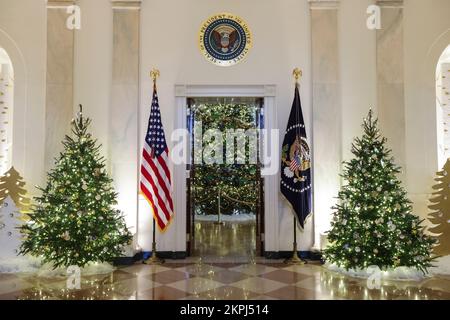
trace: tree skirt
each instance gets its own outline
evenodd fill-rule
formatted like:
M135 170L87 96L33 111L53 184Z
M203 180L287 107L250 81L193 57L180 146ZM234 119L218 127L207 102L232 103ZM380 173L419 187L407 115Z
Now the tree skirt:
M54 270L52 265L47 263L42 266L39 270L36 275L39 277L48 278L67 278L68 275L74 274L74 270L68 271L69 269L65 267L61 267ZM81 275L86 276L97 275L108 274L114 271L115 269L111 264L104 262L106 263L93 263L89 264L82 268L80 267Z
M429 269L430 273L434 275L450 275L450 255L446 255L448 256L444 256L437 259L433 262L433 267Z
M39 277L50 278L67 278L68 275L73 274L73 271L68 273L68 268L63 267L55 269L54 270L52 265L48 263L42 264L41 259L30 256L22 256L12 259L4 259L0 260L0 273L26 273L35 275ZM111 264L104 262L106 263L91 263L80 269L81 275L85 276L107 274L115 270L115 269Z
M19 257L4 259L0 259L0 273L36 273L42 265L41 260L38 258L27 256L17 256Z
M431 276L431 273L425 274L420 271L414 268L406 267L396 267L398 268L393 268L380 272L381 280L409 281L420 281L427 278ZM351 269L347 270L334 264L330 264L326 263L324 266L331 271L340 273L349 276L359 278L367 279L376 272L377 272L377 268L371 267L364 269Z

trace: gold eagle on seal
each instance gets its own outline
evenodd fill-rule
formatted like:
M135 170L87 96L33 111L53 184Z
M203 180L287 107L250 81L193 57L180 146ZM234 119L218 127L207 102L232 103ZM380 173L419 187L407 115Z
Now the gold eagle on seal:
M291 146L287 145L283 146L282 155L282 162L286 165L285 169L285 175L289 177L295 177L297 181L305 181L306 177L302 176L300 172L310 169L311 166L310 149L305 139L297 135L294 141ZM287 157L289 153L289 161Z

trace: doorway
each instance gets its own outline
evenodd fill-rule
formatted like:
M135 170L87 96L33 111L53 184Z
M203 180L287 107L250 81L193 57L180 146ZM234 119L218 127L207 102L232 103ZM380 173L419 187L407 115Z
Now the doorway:
M263 240L264 230L264 181L261 176L260 145L259 129L264 129L264 99L256 97L196 97L187 99L186 125L190 135L190 160L187 165L186 202L187 254L193 256L215 258L252 258L263 255L264 250Z

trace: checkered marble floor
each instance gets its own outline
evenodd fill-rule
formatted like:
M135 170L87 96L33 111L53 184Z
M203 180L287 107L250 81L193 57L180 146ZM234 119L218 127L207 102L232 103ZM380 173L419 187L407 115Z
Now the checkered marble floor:
M266 260L262 259L252 263L205 262L201 260L173 260L159 266L151 266L140 263L131 266L121 267L109 274L82 277L80 290L67 289L67 280L54 278L50 279L27 275L0 274L0 300L9 299L63 299L92 300L101 299L176 300L180 299L191 300L261 300L281 299L285 300L322 299L450 299L450 278L430 278L420 282L386 282L378 289L369 289L365 280L357 279L330 272L321 266L313 263L299 266L287 266L280 261Z

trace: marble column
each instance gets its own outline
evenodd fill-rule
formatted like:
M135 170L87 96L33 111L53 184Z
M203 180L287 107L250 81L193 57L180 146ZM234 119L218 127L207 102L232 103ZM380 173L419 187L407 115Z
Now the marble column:
M388 145L392 150L396 163L405 169L405 108L404 85L404 58L403 35L403 1L392 0L388 1L377 1L377 5L381 6L381 29L377 31L376 53L377 67L377 95L379 122L382 133L388 140ZM399 177L403 179L404 174Z
M73 77L74 55L74 30L69 30L66 26L66 21L70 15L66 13L67 7L76 3L76 1L70 0L61 0L57 1L49 0L47 3L47 62L46 85L45 152L45 170L47 171L54 166L54 159L63 148L61 142L65 135L70 132L70 122L73 117Z
M116 1L112 0L113 16L113 55L111 100L109 124L109 157L112 176L116 192L118 192L118 208L124 213L127 225L133 233L137 233L137 226L138 180L139 176L138 172L140 155L138 133L139 89L140 11L140 1Z
M313 178L314 188L314 249L319 249L321 244L321 237L325 231L329 230L332 210L340 186L341 152L341 115L339 69L338 22L339 1L310 0L311 22L311 30L313 101L313 146L314 174Z

